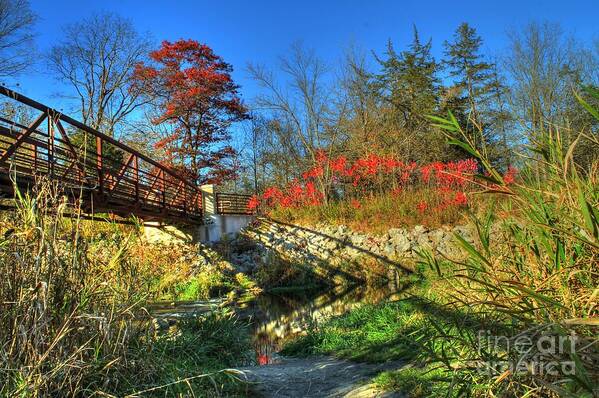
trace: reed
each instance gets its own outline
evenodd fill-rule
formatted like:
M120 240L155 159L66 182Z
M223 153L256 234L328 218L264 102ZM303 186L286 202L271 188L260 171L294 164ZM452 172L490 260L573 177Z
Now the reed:
M85 221L78 217L79 209L58 193L57 187L41 179L32 191L16 193L14 211L2 213L0 229L0 364L0 396L12 397L75 396L121 396L148 389L144 396L171 393L206 395L217 395L234 384L221 370L236 364L248 347L246 328L229 315L219 314L184 325L174 334L158 335L144 306L145 302L161 292L155 289L157 276L168 273L174 255L182 249L172 248L169 257L161 247L162 255L147 253L141 257L139 229L136 225L124 226L111 223Z
M525 161L518 180L509 185L482 152L477 150L451 114L448 119L434 118L439 125L451 134L452 142L476 157L485 168L485 174L478 177L485 189L480 193L491 197L500 196L504 199L484 215L471 217L477 231L477 243L473 246L457 235L456 240L468 255L465 261L452 261L429 253L423 257L423 262L452 284L446 291L447 308L466 309L478 318L510 326L504 341L482 350L480 339L471 339L469 361L459 358L458 351L444 353L446 366L454 368L457 360L465 367L475 364L503 361L552 366L551 371L542 374L512 369L491 372L487 394L509 391L513 394L577 396L591 396L597 392L599 378L597 336L599 321L598 295L599 273L599 163L597 159L587 170L574 163L572 155L582 136L597 146L599 142L592 133L580 132L578 139L568 146L563 145L559 128L537 133L538 140ZM513 345L519 340L532 342L524 352ZM542 340L565 342L559 347L543 347ZM472 375L463 371L463 381L472 379ZM579 97L584 107L593 109Z

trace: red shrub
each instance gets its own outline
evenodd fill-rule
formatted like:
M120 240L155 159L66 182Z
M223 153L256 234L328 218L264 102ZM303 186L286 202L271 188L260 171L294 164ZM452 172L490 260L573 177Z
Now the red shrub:
M395 187L392 192L396 197L407 187L425 185L434 189L438 196L432 203L421 202L416 208L423 214L434 203L438 203L435 210L444 210L451 206L463 207L469 205L465 192L473 186L473 175L478 171L478 163L472 159L444 163L435 162L418 167L415 162L406 163L391 156L378 155L373 153L350 162L344 155L329 160L325 151L319 150L316 155L316 165L302 174L302 181L295 180L284 189L273 187L266 189L259 202L271 206L295 207L307 205L322 205L324 198L322 192L316 188L315 182L326 174L337 191L349 195L361 196L387 190L391 187ZM512 181L515 171L507 170L506 181ZM360 205L359 199L354 199L349 204L357 209Z

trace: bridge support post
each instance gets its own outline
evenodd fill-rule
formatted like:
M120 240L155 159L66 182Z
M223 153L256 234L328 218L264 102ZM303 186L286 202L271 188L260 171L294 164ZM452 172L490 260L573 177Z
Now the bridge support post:
M204 224L199 226L167 224L162 222L148 222L144 223L144 235L146 240L151 243L163 243L170 244L196 242L213 242L218 241L229 235L234 235L249 224L254 219L254 215L234 214L220 214L217 202L217 187L211 184L209 185L204 185L200 187L203 212L205 220Z

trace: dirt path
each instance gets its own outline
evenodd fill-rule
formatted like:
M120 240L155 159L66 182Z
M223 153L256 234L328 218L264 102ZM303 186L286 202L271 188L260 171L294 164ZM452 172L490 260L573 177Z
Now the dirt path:
M401 397L399 394L378 391L367 382L379 372L400 368L403 364L399 362L393 362L378 364L355 363L330 357L291 358L281 357L280 363L264 366L257 366L241 369L245 374L248 381L254 383L251 388L257 396L282 398L309 397L340 397L355 398L378 397Z

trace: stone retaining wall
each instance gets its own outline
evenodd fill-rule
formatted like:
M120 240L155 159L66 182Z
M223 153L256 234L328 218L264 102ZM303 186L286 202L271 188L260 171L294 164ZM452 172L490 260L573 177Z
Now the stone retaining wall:
M349 276L361 277L370 270L375 270L379 273L388 269L391 273L404 271L411 273L418 250L426 247L451 258L461 256L462 252L456 244L454 234L458 234L468 241L473 242L473 229L467 226L445 227L430 230L423 226L417 226L412 229L393 228L383 235L371 235L350 230L346 225L336 226L327 225L303 226L280 223L265 219L261 219L242 232L241 236L230 242L234 245L241 239L254 242L261 258L266 261L265 256L275 253L294 263L307 264L345 272ZM256 252L250 253L239 253L232 258L233 262L249 268L255 266ZM254 264L247 264L253 260Z

